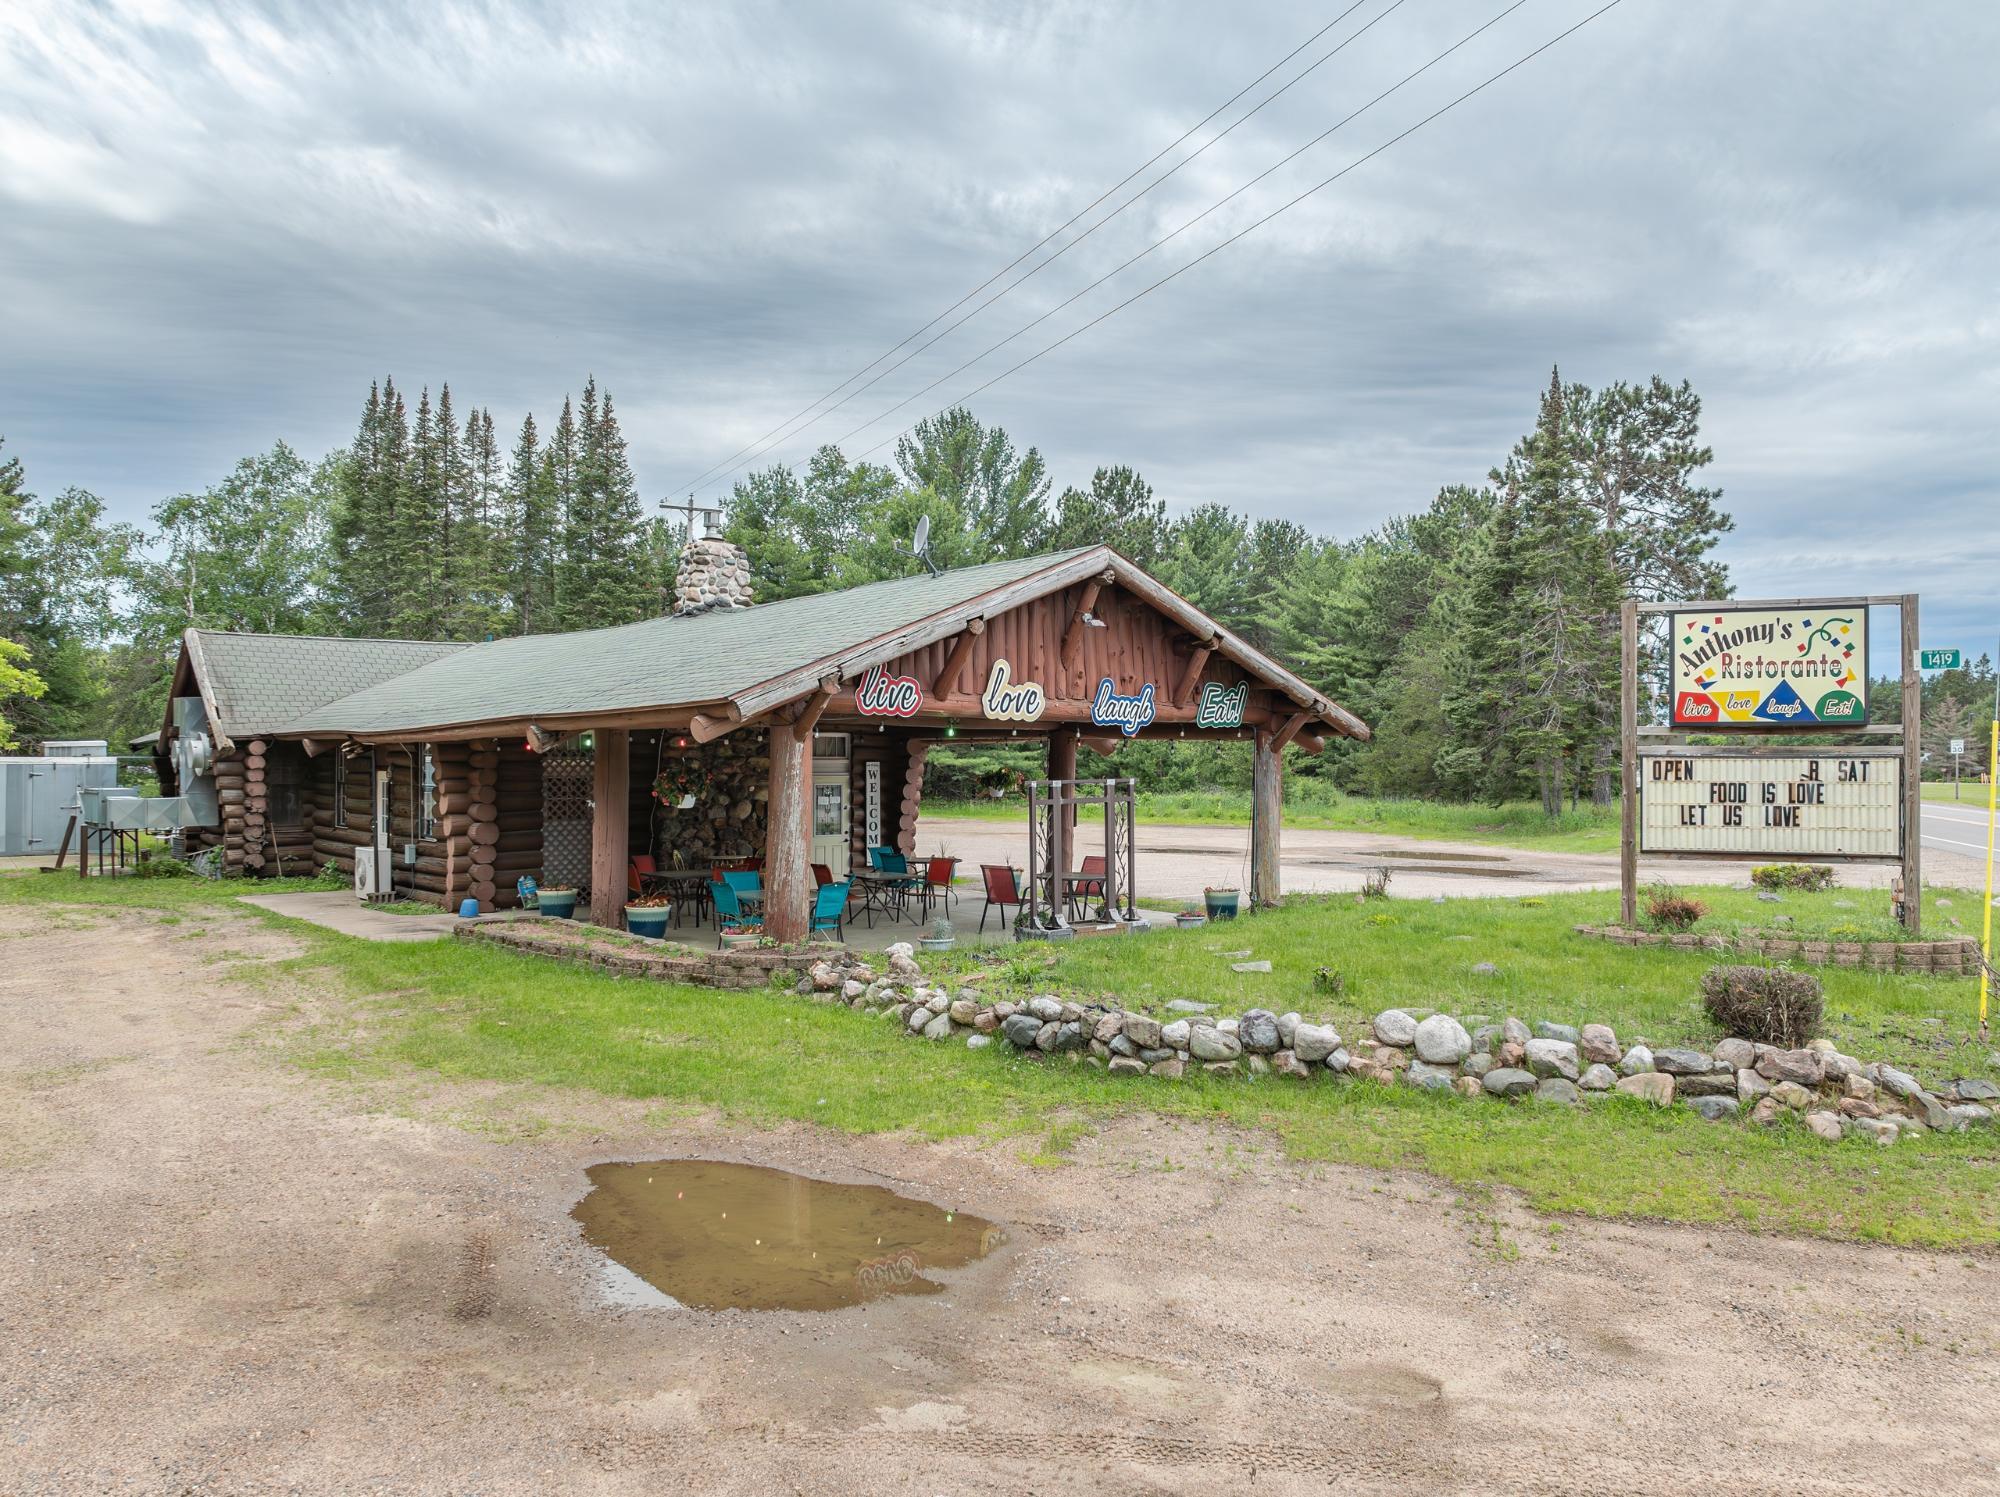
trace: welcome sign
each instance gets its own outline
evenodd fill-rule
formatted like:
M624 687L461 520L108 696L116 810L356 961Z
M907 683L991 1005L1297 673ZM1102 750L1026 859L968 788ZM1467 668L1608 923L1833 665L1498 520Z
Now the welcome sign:
M1866 724L1867 609L1807 605L1795 608L1672 612L1672 727L1689 729L1858 727Z

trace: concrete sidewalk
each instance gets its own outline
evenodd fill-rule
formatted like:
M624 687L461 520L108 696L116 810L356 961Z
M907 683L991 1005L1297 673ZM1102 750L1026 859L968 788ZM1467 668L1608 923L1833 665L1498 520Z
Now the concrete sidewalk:
M242 896L242 902L360 939L394 942L430 941L446 937L461 920L456 915L442 911L419 914L398 913L362 903L348 890L332 890L282 894Z

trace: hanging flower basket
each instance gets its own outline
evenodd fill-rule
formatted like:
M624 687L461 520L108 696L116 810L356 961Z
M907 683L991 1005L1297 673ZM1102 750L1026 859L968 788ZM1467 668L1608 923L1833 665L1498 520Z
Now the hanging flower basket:
M674 762L657 776L653 788L653 796L669 811L693 809L708 798L715 779L704 761L688 756Z

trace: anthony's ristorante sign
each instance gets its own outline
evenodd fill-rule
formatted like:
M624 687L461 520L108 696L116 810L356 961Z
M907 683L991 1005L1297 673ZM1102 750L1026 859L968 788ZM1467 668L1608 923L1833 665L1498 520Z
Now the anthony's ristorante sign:
M1867 611L1864 607L1822 608L1809 605L1793 608L1672 613L1672 726L1685 729L1857 727L1866 724Z

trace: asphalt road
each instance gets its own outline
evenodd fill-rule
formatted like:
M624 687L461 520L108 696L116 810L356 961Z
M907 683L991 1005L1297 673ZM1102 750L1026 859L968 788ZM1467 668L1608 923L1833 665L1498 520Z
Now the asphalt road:
M1927 801L1922 804L1922 844L1927 852L1934 850L1945 855L1971 859L1980 866L1982 877L1987 844L1986 787L1982 785L1966 785L1964 801L1943 803Z

